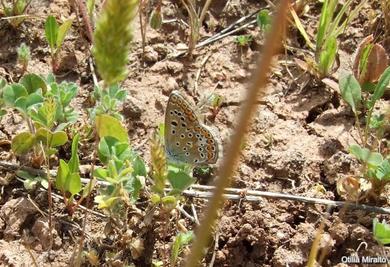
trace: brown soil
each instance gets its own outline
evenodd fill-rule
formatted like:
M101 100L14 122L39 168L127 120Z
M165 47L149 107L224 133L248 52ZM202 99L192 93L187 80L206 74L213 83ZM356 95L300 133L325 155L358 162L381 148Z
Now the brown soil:
M296 64L280 64L285 60L303 59L304 54L287 51L285 55L280 55L270 76L267 95L257 110L245 141L244 147L231 187L286 193L333 200L342 200L336 190L336 180L357 170L358 164L347 152L349 145L355 143L358 137L354 125L354 116L337 91L304 74ZM235 35L252 34L255 38L249 47L241 48L234 42L235 36L227 37L196 51L193 58L179 57L167 58L168 54L187 43L186 26L176 22L165 23L158 32L148 28L145 64L142 60L141 37L137 19L129 66L129 75L122 85L129 93L122 110L132 144L146 161L150 162L149 141L152 134L162 122L169 93L173 90L180 90L196 103L212 91L224 97L224 103L214 122L224 147L234 129L236 116L238 112L263 42L263 33L255 26L244 29ZM89 213L84 227L82 222L86 213L78 209L72 218L68 216L61 201L54 201L52 250L48 251L49 222L47 195L45 191L27 191L20 182L13 178L13 173L3 170L0 181L7 180L0 187L0 266L33 266L34 260L38 266L72 266L79 244L81 232L85 233L84 251L90 256L84 258L84 265L91 265L94 252L97 256L97 266L124 266L131 264L146 266L153 260L164 259L177 230L178 220L189 229L194 229L194 224L175 211L170 214L160 214L153 230L144 225L145 203L137 203L138 210L130 217L126 232L120 235L114 230L122 227L108 218ZM266 199L259 203L247 202L243 197L242 201L226 201L220 215L215 237L204 263L214 260L214 266L304 266L321 223L324 223L324 233L318 246L325 251L322 266L348 266L341 263L342 256L359 255L381 255L386 252L372 237L372 218L390 220L388 216L360 211L354 211L282 200ZM51 70L49 49L44 36L44 18L53 13L59 21L75 15L66 0L50 1L33 1L28 13L33 15L14 30L5 19L0 21L0 75L10 81L19 81L20 69L16 62L16 49L23 41L31 47L32 58L27 71L47 75ZM57 79L76 82L80 87L79 95L73 105L82 111L78 125L89 124L86 109L91 107L89 96L93 89L92 76L88 61L90 54L88 40L81 20L81 25L75 22L61 52L62 62ZM239 1L214 1L201 31L202 38L211 36L236 20L265 6L257 1ZM335 77L343 70L350 70L352 54L363 37L371 33L368 15L361 15L342 36L340 47L340 67ZM0 120L0 139L10 141L15 134L26 128L18 114L11 111ZM310 4L310 11L301 18L309 33L314 36L321 6L317 4ZM165 21L176 17L187 21L186 12L169 1L164 1L162 9ZM288 46L307 49L297 30L291 27L288 33ZM94 144L81 142L81 164L91 164ZM12 154L9 144L0 146L0 159L13 163L26 162ZM205 201L197 199L186 199L184 208L191 213L190 203L194 203L199 215L204 210ZM69 159L70 148L68 144L63 153ZM143 243L144 250L136 246L137 242ZM200 78L196 81L196 74L200 70ZM165 226L167 217L170 223ZM196 82L198 90L194 92Z

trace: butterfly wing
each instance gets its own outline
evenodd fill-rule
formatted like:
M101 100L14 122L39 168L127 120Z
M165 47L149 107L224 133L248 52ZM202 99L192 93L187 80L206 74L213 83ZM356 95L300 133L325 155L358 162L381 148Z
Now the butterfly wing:
M200 123L198 118L191 105L178 91L173 91L169 98L166 110L165 119L165 131L164 135L166 151L169 158L175 161L179 161L195 165L213 164L217 161L219 152L219 147L214 134L208 127Z

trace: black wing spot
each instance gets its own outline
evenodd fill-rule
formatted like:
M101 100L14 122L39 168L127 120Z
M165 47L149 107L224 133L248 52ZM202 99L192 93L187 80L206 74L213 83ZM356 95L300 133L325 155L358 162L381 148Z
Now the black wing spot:
M170 111L170 114L173 115L175 113L172 111Z
M199 162L196 158L194 161L194 163L198 163Z
M180 146L180 143L178 142L176 142L176 146Z
M198 149L199 152L202 152L203 150L202 146L201 148L200 146Z
M188 126L184 123L183 123L180 125L184 128Z
M184 117L180 117L180 118L183 122L185 119Z
M171 131L172 134L175 134L176 132L173 128Z
M189 152L186 152L185 155L188 156L189 156Z
M193 137L193 134L192 133L188 133L188 137L191 138Z
M187 147L185 147L184 146L183 151L187 151Z
M183 140L185 138L185 134L181 134L180 136Z
M204 158L206 156L202 153L200 153L201 158Z
M172 121L171 124L171 125L175 127L179 124L175 121Z

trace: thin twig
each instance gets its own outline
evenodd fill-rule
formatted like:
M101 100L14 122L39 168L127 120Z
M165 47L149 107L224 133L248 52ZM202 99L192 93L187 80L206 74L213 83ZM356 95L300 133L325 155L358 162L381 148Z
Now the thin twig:
M96 216L103 218L108 218L108 216L102 213L89 209L82 205L79 205L80 209L84 211L86 210L90 212ZM62 201L64 201L64 198L61 196L53 192L52 191L52 195L53 197ZM19 177L16 179L23 183L25 180L22 178ZM39 189L40 191L44 192L48 191L46 189L40 188ZM73 202L73 204L76 204L76 202Z
M390 208L385 208L361 204L355 204L343 201L336 201L309 197L299 196L283 193L263 191L234 188L226 188L224 191L226 198L230 200L238 200L242 199L241 195L245 192L245 200L252 202L263 202L263 198L271 198L288 200L313 204L320 204L329 206L340 207L346 206L351 209L356 209L385 214L390 214ZM200 185L194 184L187 190L183 190L183 195L190 197L205 198L211 198L211 193L215 188L214 186ZM19 169L24 170L36 175L43 175L46 173L41 170L9 163L8 162L0 161L0 167L9 170L15 171ZM106 186L111 185L107 182L103 181L97 181L97 184L101 186ZM81 182L85 184L90 183L91 179L81 178ZM56 176L56 170L51 170L50 172L52 176ZM168 184L165 189L166 191L170 191L171 189ZM24 178L17 178L22 182L24 182ZM105 215L99 213L99 216L106 217Z
M252 20L249 22L235 29L234 28L238 25L245 21L249 18L253 17L254 15L258 13L258 11L255 12L247 16L245 16L241 18L224 29L216 34L199 43L195 46L195 49L197 49L212 43L232 34L245 28L246 28L251 25L256 23L256 19ZM175 58L183 55L187 53L187 51L182 51L170 56L166 57L169 58Z
M200 76L202 70L209 58L211 57L212 53L209 53L202 61L200 66L197 72L194 84L193 95L195 96L197 95L198 87L198 83Z
M219 239L219 231L216 231L215 236L214 243L214 247L211 259L209 263L208 267L213 267L214 265L216 254L217 250L218 252L219 241L218 243Z
M197 225L199 225L199 221L196 210L194 204L191 204L191 208L195 219Z
M195 217L192 216L183 209L182 204L181 206L177 206L176 209L181 213L193 223L197 223L197 222L195 218Z

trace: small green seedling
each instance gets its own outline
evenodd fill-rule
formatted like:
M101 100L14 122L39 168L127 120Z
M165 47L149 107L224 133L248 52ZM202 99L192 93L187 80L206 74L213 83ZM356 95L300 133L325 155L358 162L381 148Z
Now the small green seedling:
M152 12L150 16L150 24L151 28L155 29L156 30L160 29L162 24L162 18L161 9L161 5L157 5L155 9Z
M361 137L363 145L366 145L368 140L369 135L370 125L376 125L376 122L371 120L378 118L373 116L373 113L376 102L383 96L386 89L390 81L390 66L382 73L376 85L373 85L372 93L367 93L363 95L362 89L359 83L355 77L351 74L345 74L339 78L339 85L342 97L350 106L352 110L355 115L359 133ZM363 131L360 126L358 117L361 111L366 111L366 126Z
M94 177L109 184L100 190L98 195L94 198L100 209L108 210L111 214L119 216L123 213L123 207L128 206L135 202L138 198L141 190L144 186L144 178L147 174L145 165L141 158L130 148L126 130L116 118L106 115L100 115L96 117L96 129L100 138L98 149L99 160L105 165L94 170Z
M174 240L172 245L171 252L170 260L171 266L176 266L177 261L179 256L182 252L184 247L188 245L194 238L195 236L192 230L187 232L181 232L177 234Z
M382 97L390 80L390 66L381 75L377 84L374 84L371 92L364 92L356 78L351 74L347 74L340 77L339 81L339 85L342 97L350 106L355 116L356 123L361 140L363 146L357 145L352 145L349 149L350 153L356 157L363 166L361 176L370 182L372 187L369 195L374 196L378 196L382 193L384 185L390 182L390 165L388 156L382 153L379 144L376 148L374 144L379 142L382 138L386 123L384 114L373 114L376 102ZM359 117L362 113L365 117L365 126L362 130Z
M38 108L30 113L31 118L34 123L35 131L31 132L23 132L16 135L12 140L11 149L12 147L13 152L19 155L24 154L28 152L33 148L35 152L40 150L39 145L42 144L44 145L44 151L47 156L54 155L57 151L56 147L62 146L66 143L68 139L67 135L64 131L55 129L56 130L51 130L54 126L55 122L55 118L56 104L54 100L49 98Z
M2 0L1 0L1 4L3 9L3 11L6 17L15 17L10 20L10 24L15 28L19 26L24 20L25 19L22 15L26 13L28 8L32 1L33 0L15 0L11 1L11 3L6 4L6 1Z
M263 31L268 31L271 25L272 20L270 14L269 15L269 10L265 9L261 10L260 10L256 17L257 24L259 28Z
M48 188L48 182L47 178L37 175L33 175L26 171L18 171L17 170L16 175L24 179L24 183L23 184L25 189L28 190L32 190L36 189L39 185L46 189Z
M58 24L54 16L50 15L46 20L45 25L45 35L49 45L51 54L52 62L52 68L53 72L57 71L59 66L58 59L58 55L61 48L66 35L70 29L73 20L71 19L66 20L62 25L58 25Z
M79 158L77 153L78 149L79 135L77 135L73 138L71 152L71 157L68 163L61 159L60 158L60 162L55 183L56 188L61 191L64 198L65 205L69 213L73 215L74 209L73 200L75 195L79 193L82 188L81 184L81 180L79 172Z
M381 245L385 245L390 244L390 225L388 224L384 221L381 224L376 217L373 221L373 233L374 237Z
M17 61L22 67L22 73L25 73L27 70L28 64L31 58L30 48L24 43L22 43L17 49Z
M322 78L328 75L332 69L336 58L338 47L337 42L337 38L346 28L353 19L358 15L360 10L367 1L365 0L360 2L357 6L352 9L351 6L353 2L352 0L346 1L339 11L336 13L338 2L338 0L324 0L318 27L315 52L315 60L319 77Z
M246 47L250 45L250 44L253 40L253 36L251 35L242 35L238 36L234 39L235 43L239 45L241 47Z
M15 136L12 141L11 148L15 154L21 155L33 150L34 154L33 158L43 160L41 145L43 145L45 155L50 156L57 152L57 148L67 142L67 135L63 130L69 125L75 122L78 114L69 106L70 102L77 94L77 86L73 83L68 83L64 82L60 84L55 83L53 76L49 75L46 80L39 76L34 74L27 74L17 83L6 85L3 89L3 97L5 104L18 110L27 123L30 131L20 133ZM38 167L41 164L37 163Z
M110 86L106 89L104 89L99 86L95 86L93 94L93 99L96 103L93 109L89 109L90 117L93 121L97 115L105 114L110 115L118 119L123 120L122 116L119 112L119 106L122 104L126 97L126 90L122 89L116 84Z

